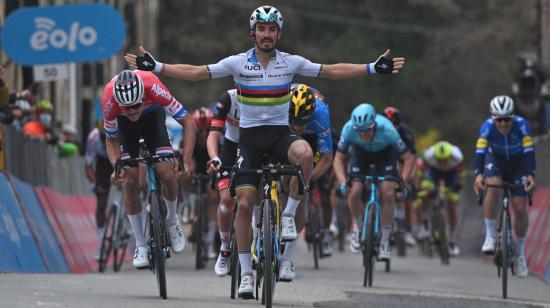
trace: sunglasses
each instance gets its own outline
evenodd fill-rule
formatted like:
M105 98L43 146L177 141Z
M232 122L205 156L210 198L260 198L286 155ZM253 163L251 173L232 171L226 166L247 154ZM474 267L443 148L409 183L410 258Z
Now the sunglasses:
M510 117L500 117L498 118L494 118L495 122L502 123L500 122L504 122L507 123L511 121L513 119Z
M366 133L372 130L375 126L374 123L373 125L366 127L361 127L353 126L353 130L359 133Z
M135 110L141 108L143 104L141 103L136 104L131 106L122 106L120 107L124 110Z

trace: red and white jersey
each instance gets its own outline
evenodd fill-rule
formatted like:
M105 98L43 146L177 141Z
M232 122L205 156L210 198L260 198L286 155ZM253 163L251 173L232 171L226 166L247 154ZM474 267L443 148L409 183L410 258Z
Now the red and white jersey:
M178 100L175 99L167 88L158 78L154 73L146 71L141 71L137 70L133 72L138 75L142 80L144 85L143 110L143 115L157 109L163 107L168 111L175 120L180 121L187 113L187 111ZM125 116L125 113L118 104L113 96L113 86L116 75L112 80L108 82L104 89L101 102L101 108L104 121L105 132L107 137L114 138L118 136L118 125L117 116Z
M223 132L225 127L225 138L236 143L239 141L239 130L240 108L240 104L237 99L237 89L232 89L225 92L220 98L216 106L214 117L211 123L210 130Z

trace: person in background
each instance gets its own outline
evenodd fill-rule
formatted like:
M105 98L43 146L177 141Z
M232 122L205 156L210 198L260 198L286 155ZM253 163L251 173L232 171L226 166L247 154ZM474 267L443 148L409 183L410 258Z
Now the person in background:
M34 109L35 119L28 122L22 127L24 134L32 138L36 138L44 141L49 142L53 139L51 131L52 131L52 124L53 114L54 110L53 105L50 101L43 100L36 104Z

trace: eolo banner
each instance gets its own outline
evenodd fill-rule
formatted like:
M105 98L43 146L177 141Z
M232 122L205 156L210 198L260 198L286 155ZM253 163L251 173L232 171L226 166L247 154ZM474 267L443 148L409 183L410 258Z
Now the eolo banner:
M122 47L125 37L125 25L120 13L110 5L98 3L77 4L43 7L29 7L18 9L7 17L2 30L2 46L9 57L19 64L28 66L42 64L95 61L107 58L114 54Z

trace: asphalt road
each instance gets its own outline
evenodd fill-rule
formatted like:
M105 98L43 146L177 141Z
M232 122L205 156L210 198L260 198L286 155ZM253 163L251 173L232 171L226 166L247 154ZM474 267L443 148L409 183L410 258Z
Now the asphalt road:
M361 254L335 253L332 257L321 260L319 270L314 270L312 257L301 239L295 260L297 279L291 283L278 283L273 305L280 307L500 307L550 307L550 286L538 278L533 276L523 279L512 277L509 284L509 300L500 299L501 290L495 266L479 257L466 257L452 258L450 266L441 266L437 258L419 257L414 249L406 258L393 257L391 273L384 273L382 263L377 263L373 288L363 288L362 282ZM125 264L121 273L113 273L111 269L105 273L76 274L0 274L0 307L134 307L258 307L261 302L253 300L229 299L230 277L219 278L212 272L213 262L208 263L208 269L198 271L194 270L194 258L192 247L188 246L182 254L169 259L167 268L168 300L161 300L158 296L156 281L152 273L146 270L140 271L133 269L130 264Z

